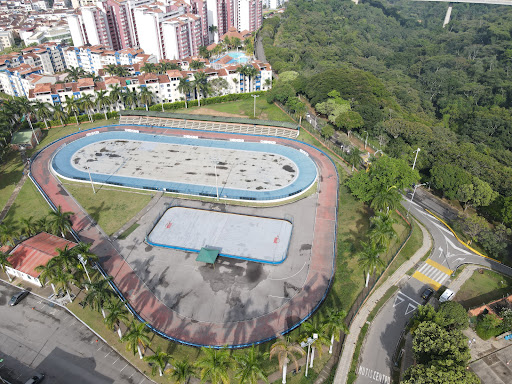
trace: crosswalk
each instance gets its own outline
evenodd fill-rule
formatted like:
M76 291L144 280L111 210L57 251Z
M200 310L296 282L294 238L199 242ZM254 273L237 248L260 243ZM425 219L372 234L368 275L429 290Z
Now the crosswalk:
M447 280L453 272L453 271L446 267L428 258L425 263L412 275L412 277L430 286L437 291L441 287L445 280Z

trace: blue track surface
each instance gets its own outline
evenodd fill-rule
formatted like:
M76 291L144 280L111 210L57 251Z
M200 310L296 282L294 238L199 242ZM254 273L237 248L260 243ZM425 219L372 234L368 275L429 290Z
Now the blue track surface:
M275 144L235 142L219 140L194 139L172 136L162 136L139 133L119 132L107 132L82 138L67 145L59 150L52 161L52 167L58 174L66 178L84 181L89 181L89 173L76 169L71 162L72 156L80 149L90 144L106 140L127 140L166 143L172 144L208 147L270 153L277 154L288 158L296 164L299 169L298 176L291 184L280 189L269 191L252 191L228 188L223 188L219 193L221 198L240 200L275 200L284 199L296 195L305 190L315 182L317 175L317 170L313 161L306 155L292 148ZM216 186L197 185L182 183L95 173L90 173L93 182L149 190L157 190L192 195L216 197Z

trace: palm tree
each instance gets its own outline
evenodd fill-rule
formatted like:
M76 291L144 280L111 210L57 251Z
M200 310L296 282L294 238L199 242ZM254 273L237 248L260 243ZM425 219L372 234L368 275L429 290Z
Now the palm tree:
M398 236L392 225L396 223L396 221L388 215L383 213L379 213L370 219L371 227L369 232L369 236L370 240L379 246L387 247L392 239L396 239Z
M359 259L360 264L362 265L367 274L365 287L368 287L369 278L371 273L375 273L379 271L385 267L383 260L379 256L379 254L384 251L384 248L371 241L369 242L361 242L362 250L356 255Z
M281 336L271 347L269 357L277 356L279 363L279 367L283 374L283 378L282 383L285 384L286 382L286 374L288 361L293 361L297 371L299 367L296 355L304 356L305 352L298 344L291 342L289 336L285 337Z
M27 237L29 237L37 233L37 224L34 220L33 216L29 216L28 218L23 218L19 221L21 221L21 234Z
M68 245L67 245L62 249L56 249L56 250L58 254L56 257L59 263L60 264L70 273L78 266L79 262L75 254L71 248L70 250Z
M69 79L72 81L76 81L80 78L85 74L85 72L82 68L78 67L70 67L65 70L68 74L67 79Z
M0 224L0 243L4 245L9 245L14 246L15 240L17 236L16 229L14 226L4 224Z
M54 274L50 279L51 284L58 290L60 289L64 289L68 296L69 301L72 302L72 299L70 295L70 283L74 281L74 276L70 273L59 268L55 268Z
M39 120L43 119L46 129L48 129L48 127L47 120L51 118L52 114L48 103L39 101L36 101L34 104L35 114L37 119Z
M109 96L117 108L118 106L119 101L123 99L123 97L124 93L122 88L117 84L115 84L110 87L110 89Z
M122 301L117 299L113 299L106 302L105 308L108 312L108 315L103 319L108 329L113 330L117 327L117 331L120 339L122 339L122 335L120 325L121 322L125 324L129 323L129 312L126 308L126 301Z
M381 189L375 196L370 205L374 209L376 209L382 212L385 208L388 214L390 209L393 210L397 208L400 204L401 196L395 185L390 187Z
M178 86L178 90L183 93L184 93L185 97L185 107L188 108L187 103L188 95L190 92L192 88L190 81L186 78L180 78Z
M229 349L218 349L203 347L201 349L203 356L197 361L196 365L200 370L200 376L201 382L209 381L212 384L230 384L229 371L234 368L234 362L230 355Z
M218 27L214 25L212 25L208 27L209 31L213 36L214 42L217 42L217 37Z
M61 233L62 237L65 237L65 232L69 231L72 227L70 218L73 214L73 212L63 212L60 205L56 211L50 211L49 215L52 232L57 233Z
M85 283L85 286L89 289L85 297L84 302L86 305L90 305L92 309L102 313L104 320L106 317L105 312L103 307L114 295L114 293L110 287L109 282L113 279L110 275L109 277L97 281L92 283Z
M305 340L306 340L314 334L319 335L315 343L311 347L311 363L310 367L312 366L315 354L316 346L319 346L318 351L319 356L323 355L322 354L322 347L325 345L329 345L330 341L328 338L329 334L327 327L325 323L321 322L319 316L314 316L302 324L301 329L303 335Z
M61 123L61 125L65 126L64 121L67 117L67 115L61 107L59 106L60 107L56 107L53 112L53 118L59 120Z
M210 51L208 50L206 46L200 46L199 49L199 55L205 59L209 59L211 55Z
M31 115L34 111L32 103L26 98L24 97L17 97L14 99L16 105L18 109L22 114L24 116L26 116L26 118L32 131L34 132L34 129L31 120ZM39 141L36 135L36 141L39 145Z
M36 224L35 222L37 232L41 232L44 231L46 232L51 230L50 227L50 225L48 221L48 216L43 216L43 217L36 221Z
M260 71L251 65L247 65L246 74L249 78L249 88L248 92L251 92L252 79L256 77L260 72Z
M153 100L153 93L146 87L142 87L141 91L139 94L140 101L145 105L146 111L148 111L148 107L151 103Z
M259 380L269 383L268 379L265 375L261 367L263 366L264 362L263 360L267 358L268 353L264 354L259 354L253 344L250 349L247 350L245 354L235 356L235 359L239 367L236 373L236 377L239 381L240 384L257 384Z
M79 125L78 114L80 112L78 100L75 99L74 96L72 97L65 95L65 101L66 105L65 109L67 114L74 114L76 120L77 126Z
M101 91L96 92L95 97L96 107L97 105L98 109L102 109L104 113L105 119L107 119L107 107L110 107L112 103L110 98L107 95L107 91L99 90Z
M5 267L7 266L11 267L12 265L8 260L9 254L5 253L0 251L0 266L4 272L5 272L9 279L9 281L12 281L11 276L6 272Z
M117 66L114 64L108 64L104 69L105 72L111 75L115 75L117 72Z
M52 258L44 265L40 265L34 268L38 272L40 272L39 279L42 285L45 285L47 281L50 281L51 285L53 289L54 293L57 293L56 289L52 281L56 277L59 270L62 271L62 267L59 263L58 259Z
M163 372L168 364L170 357L168 353L162 351L160 347L157 347L157 349L153 355L146 356L142 359L147 362L152 364L152 375L155 376L158 368L160 376L163 376Z
M92 122L92 111L95 105L95 103L93 100L93 96L90 94L84 94L78 101L80 106L85 110L89 117L90 122Z
M144 349L150 345L150 340L148 336L149 330L147 327L147 323L143 323L133 320L126 334L122 337L121 341L125 342L126 340L128 343L126 350L132 351L134 355L138 352L141 360L143 356L141 349L141 345Z
M117 76L122 77L126 77L130 75L130 73L126 67L120 65L118 66L117 67Z
M131 109L135 109L136 104L138 100L138 95L135 89L133 91L127 90L127 91L124 95L124 99L125 105L128 104L133 108Z
M349 330L344 321L347 315L346 311L329 307L327 310L326 318L324 322L326 329L331 335L331 342L329 350L329 354L332 354L332 350L333 346L335 340L339 342L341 332L348 334Z
M190 64L190 69L194 70L201 69L205 67L205 63L201 61L196 60L192 60Z
M207 94L209 89L208 79L208 75L204 72L195 72L194 75L194 86L196 90L198 105L200 108L200 92L202 92L205 98Z
M236 70L236 72L241 74L242 76L242 80L244 87L244 93L247 92L247 86L245 78L246 78L247 74L247 68L244 64L243 66L239 66Z
M347 161L352 165L352 171L354 171L356 165L360 164L361 160L361 153L362 153L359 148L355 147L352 147L350 150Z
M157 68L155 64L148 62L146 62L141 68L140 67L141 71L148 73L155 73Z
M187 384L192 376L195 376L195 368L193 364L191 364L186 358L182 360L175 361L172 368L170 370L170 375L173 380L178 384Z

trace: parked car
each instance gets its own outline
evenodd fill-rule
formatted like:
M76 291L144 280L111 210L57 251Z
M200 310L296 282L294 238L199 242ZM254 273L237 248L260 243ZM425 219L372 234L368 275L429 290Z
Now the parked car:
M433 294L434 292L432 288L428 288L424 290L421 296L423 300L428 301Z
M455 295L455 292L451 291L450 289L446 289L442 295L441 296L439 300L440 303L446 302L447 301L452 300Z
M44 380L45 376L45 374L38 374L34 376L27 381L26 382L25 384L36 384L40 383Z
M14 306L16 305L24 298L29 294L29 291L27 290L23 290L12 296L10 301L9 304L10 306Z

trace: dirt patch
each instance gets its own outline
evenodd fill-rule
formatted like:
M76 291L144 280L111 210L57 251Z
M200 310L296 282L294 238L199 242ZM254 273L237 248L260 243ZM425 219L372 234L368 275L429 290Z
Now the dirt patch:
M242 114L235 114L223 112L221 112L211 109L203 107L199 108L201 109L187 111L186 113L192 114L203 115L219 116L226 117L246 117L244 118L248 117Z

